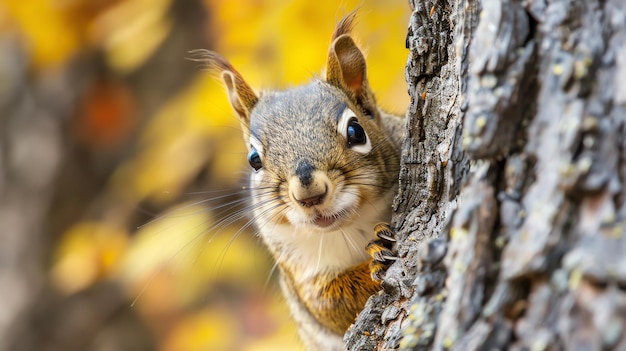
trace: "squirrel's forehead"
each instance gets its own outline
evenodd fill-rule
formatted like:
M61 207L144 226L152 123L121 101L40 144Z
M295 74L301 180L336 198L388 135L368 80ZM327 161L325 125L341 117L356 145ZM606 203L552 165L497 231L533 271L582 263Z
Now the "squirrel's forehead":
M301 130L306 132L321 129L333 128L336 124L347 106L346 102L330 94L323 94L318 91L312 90L307 93L295 92L290 90L261 97L253 110L250 119L250 133L258 137L264 133L273 135L279 131L290 129ZM290 125L294 128L284 128Z

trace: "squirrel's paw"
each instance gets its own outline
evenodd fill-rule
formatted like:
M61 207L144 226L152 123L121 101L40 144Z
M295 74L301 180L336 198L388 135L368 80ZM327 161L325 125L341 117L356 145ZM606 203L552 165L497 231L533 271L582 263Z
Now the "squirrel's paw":
M378 239L373 240L369 242L366 248L367 251L372 258L372 260L369 265L371 277L375 282L381 282L387 269L393 262L397 260L396 254L392 248L393 244L396 240L394 237L394 233L391 229L389 223L379 223L374 226L374 233Z

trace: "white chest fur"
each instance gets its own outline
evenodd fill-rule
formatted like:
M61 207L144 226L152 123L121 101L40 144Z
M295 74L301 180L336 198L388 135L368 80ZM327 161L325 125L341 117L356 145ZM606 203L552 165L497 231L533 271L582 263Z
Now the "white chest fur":
M333 274L338 274L353 266L370 259L365 248L370 241L374 239L373 229L375 224L390 220L391 204L395 190L390 190L382 198L365 202L359 209L357 218L351 223L336 230L325 232L307 230L307 228L286 224L267 223L259 227L261 236L272 252L276 255L275 260L279 263L284 263L289 267L293 267L298 276L292 277L297 281L304 281L320 273Z

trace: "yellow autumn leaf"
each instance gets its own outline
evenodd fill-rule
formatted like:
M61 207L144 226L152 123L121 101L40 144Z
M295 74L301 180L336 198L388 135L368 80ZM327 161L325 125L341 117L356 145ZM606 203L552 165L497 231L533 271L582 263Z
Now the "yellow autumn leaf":
M202 241L207 229L210 225L207 221L207 209L202 206L189 206L181 205L181 206L155 219L142 227L136 232L122 261L119 273L123 281L132 286L132 282L143 282L156 272L165 269L176 272L184 271L189 265L189 260L194 260L189 255Z
M239 232L239 225L223 226L219 221L215 225L208 216L208 205L192 203L180 206L156 219L139 230L130 244L119 268L119 274L121 279L136 298L141 299L141 294L147 289L151 289L152 278L162 272L169 272L174 275L173 280L179 286L185 287L179 293L179 302L183 304L193 301L203 293L207 283L217 280L228 281L250 286L254 284L259 285L266 281L269 273L269 261L261 246L249 237L247 232Z
M117 266L126 248L127 242L127 234L123 229L112 227L106 223L94 222L79 222L72 227L63 235L60 243L57 247L54 261L51 272L51 278L54 285L61 291L67 294L71 294L86 288L101 278L109 275Z
M58 66L63 63L81 48L83 31L79 24L72 16L72 8L63 6L58 2L47 0L5 0L3 4L7 12L9 19L14 21L21 36L27 48L31 53L35 67L42 68L48 68Z
M118 3L95 20L90 29L91 40L104 47L108 64L115 70L124 73L130 72L145 62L163 41L172 29L172 21L167 17L167 12L171 5L171 0L127 0Z
M237 323L232 314L223 313L219 313L206 309L198 312L180 321L171 333L167 337L161 350L166 351L191 351L214 350L235 350L236 340Z
M123 164L116 172L112 180L113 190L124 198L128 198L134 204L148 198L160 201L168 201L177 196L183 186L196 174L206 161L209 153L202 137L192 134L187 135L173 136L169 139L164 138L161 142L144 149L139 155Z

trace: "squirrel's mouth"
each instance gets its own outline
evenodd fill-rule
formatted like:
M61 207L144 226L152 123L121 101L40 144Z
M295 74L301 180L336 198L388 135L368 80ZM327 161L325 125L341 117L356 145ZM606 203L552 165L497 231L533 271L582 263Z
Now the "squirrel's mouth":
M322 228L326 228L334 224L337 220L337 218L333 216L329 217L318 214L318 215L313 218L313 223L317 226Z
M325 229L337 227L341 223L345 221L348 217L346 211L341 211L331 215L325 215L318 213L312 218L312 223L317 227Z

